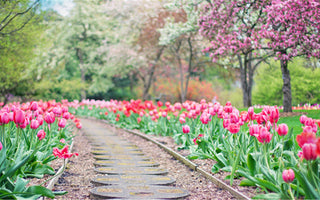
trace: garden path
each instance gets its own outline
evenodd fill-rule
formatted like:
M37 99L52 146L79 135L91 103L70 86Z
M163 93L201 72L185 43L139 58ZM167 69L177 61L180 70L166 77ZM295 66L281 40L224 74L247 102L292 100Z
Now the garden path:
M115 133L116 129L108 129L100 123L86 119L81 119L82 130L89 139L92 146L92 153L95 159L95 166L94 171L99 174L103 174L95 177L92 181L94 187L90 192L92 198L97 199L113 198L128 199L176 199L188 196L188 191L174 186L174 181L171 177L165 176L168 172L166 169L160 168L158 163L154 162L150 157L145 156L143 152L136 146L124 139L122 139Z

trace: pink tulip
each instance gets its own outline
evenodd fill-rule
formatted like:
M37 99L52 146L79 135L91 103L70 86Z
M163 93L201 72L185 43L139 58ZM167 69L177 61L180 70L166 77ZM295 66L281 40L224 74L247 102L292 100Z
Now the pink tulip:
M63 118L67 119L66 120L70 119L70 113L68 112L63 112Z
M13 119L16 124L20 124L24 123L25 119L25 115L24 111L23 111L19 109L18 109L14 111L13 114Z
M50 124L54 123L55 119L55 116L53 112L47 113L49 112L47 112L44 117L44 121L45 120L47 124Z
M0 116L0 124L8 124L10 120L9 115L9 113L5 112L3 113L1 113Z
M287 183L289 183L293 181L295 177L294 171L291 169L287 169L289 170L284 170L282 174L282 176L283 180Z
M38 131L37 136L39 139L40 140L44 139L46 135L45 131L42 129Z
M34 101L34 102L31 103L30 108L31 111L36 111L38 108L38 103Z
M269 143L271 140L273 135L270 133L266 127L262 127L260 130L259 134L257 138L259 142L264 143Z
M37 129L39 127L39 123L38 120L34 119L32 119L30 123L30 128L33 129Z
M190 127L188 125L184 125L183 127L182 125L182 129L183 133L187 134L188 133L190 132Z
M240 129L240 125L238 124L233 123L229 124L229 125L227 129L233 134L238 133Z
M0 143L0 152L3 148L3 146L1 142Z
M249 134L252 136L258 136L260 131L260 126L256 124L254 124L250 126L249 129Z
M64 128L66 125L66 119L62 118L61 117L58 121L58 125L60 128Z
M302 115L300 118L301 125L302 123L303 125L308 117L306 115Z
M307 160L315 160L317 158L317 154L316 152L317 148L316 144L312 143L308 143L304 144L302 148L303 158Z
M281 125L280 123L277 129L277 133L280 135L278 136L283 136L287 135L288 131L288 127L287 124L282 123Z

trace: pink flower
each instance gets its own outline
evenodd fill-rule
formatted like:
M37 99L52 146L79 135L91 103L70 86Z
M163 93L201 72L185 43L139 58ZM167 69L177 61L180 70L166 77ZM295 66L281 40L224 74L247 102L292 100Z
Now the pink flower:
M19 109L18 109L14 111L13 114L13 121L17 124L23 124L25 120L25 115L24 111L23 111Z
M65 143L65 139L63 137L60 141L61 143Z
M251 136L258 136L260 131L260 126L256 124L254 124L249 127L249 132Z
M0 124L8 124L10 122L9 113L5 112L4 113L0 113Z
M316 137L315 133L311 132L302 132L301 134L296 136L296 139L300 148L302 148L304 144L309 143L316 143Z
M50 124L54 123L55 119L55 116L53 112L47 113L49 112L47 112L44 117L44 121L45 120L47 124Z
M188 133L190 132L190 127L188 125L184 125L183 127L182 125L182 129L183 133L187 134Z
M58 126L61 128L64 128L66 125L66 119L63 118L59 118L58 122Z
M238 124L233 123L229 124L230 125L226 128L233 134L238 133L240 129L240 125Z
M270 133L266 127L262 127L260 130L259 134L257 138L259 142L264 143L269 143L271 140L273 135Z
M2 150L3 146L1 142L0 143L0 152Z
M140 123L142 119L139 117L138 116L137 120L138 125Z
M282 123L281 125L280 123L277 129L277 133L280 135L278 136L283 136L287 135L288 131L288 127L287 124Z
M40 140L44 139L46 135L45 131L42 129L38 131L37 136L39 139Z
M317 157L317 152L316 154L317 148L316 144L311 143L307 143L305 144L304 144L302 148L303 158L307 160L315 160Z
M30 110L33 111L39 110L38 109L38 103L34 101L33 101L30 106Z
M185 118L181 117L180 116L179 120L181 124L185 123L186 122Z
M308 117L305 115L301 115L300 120L301 124L304 124Z
M32 119L30 123L30 128L33 129L37 129L39 127L39 123L38 120L34 119Z
M67 120L70 119L70 113L68 112L63 112L63 118Z
M294 171L291 169L287 169L289 170L284 170L282 174L282 176L283 180L287 183L289 183L293 181L295 177Z

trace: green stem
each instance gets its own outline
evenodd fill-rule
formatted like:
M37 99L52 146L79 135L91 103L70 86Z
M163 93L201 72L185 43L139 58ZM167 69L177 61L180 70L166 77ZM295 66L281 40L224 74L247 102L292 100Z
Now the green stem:
M42 182L40 185L41 186L48 182L49 181L63 173L66 167L66 159L64 159L63 163L63 167L61 171L48 179Z
M264 146L264 155L266 166L267 164L268 169L270 169L269 165L268 154L268 146L267 145L269 144L265 143L263 144Z

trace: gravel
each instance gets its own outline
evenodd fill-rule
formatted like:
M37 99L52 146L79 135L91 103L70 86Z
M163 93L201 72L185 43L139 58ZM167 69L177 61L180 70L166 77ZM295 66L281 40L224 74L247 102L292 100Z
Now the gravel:
M164 168L170 171L168 175L176 180L174 185L189 191L190 196L185 199L191 200L216 199L236 199L228 191L220 189L213 183L197 172L192 170L177 160L165 151L153 143L130 133L122 129L118 129L112 126L93 119L94 123L99 123L118 134L122 138L124 138L139 147L144 152L146 156L153 158L154 161L160 164L159 168ZM91 149L89 142L81 130L76 132L76 136L74 139L74 143L73 152L78 152L79 156L70 159L66 170L53 189L59 191L61 190L68 191L68 194L62 196L58 196L54 199L90 199L89 192L94 186L90 181L94 177L99 176L93 171L94 167L94 162L93 155L90 153ZM178 147L170 137L151 136L150 137L157 141L162 143L184 156L188 155L188 150L177 151ZM236 179L234 182L233 188L250 197L256 196L256 188L252 187L245 187L237 186L241 181ZM207 159L208 160L192 160L205 171L210 172L211 168L215 161ZM223 172L213 175L222 181L227 174Z

